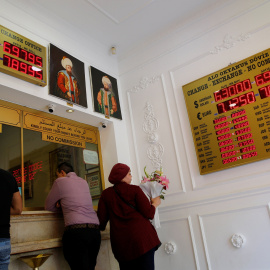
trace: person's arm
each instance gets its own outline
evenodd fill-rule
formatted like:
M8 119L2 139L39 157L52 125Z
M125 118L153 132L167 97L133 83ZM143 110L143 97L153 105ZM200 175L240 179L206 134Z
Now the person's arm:
M57 212L61 209L58 207L57 208L57 203L61 198L60 199L60 194L59 189L56 182L54 182L54 183L51 190L48 195L45 202L45 210L56 212Z
M106 227L107 223L109 219L109 217L106 205L104 200L102 196L101 196L99 200L98 207L97 215L98 215L99 220L100 224L99 226L101 231L104 231Z
M10 214L13 215L17 215L21 214L22 210L22 199L19 191L18 191L14 193L13 194L10 210Z
M159 197L158 197L151 199L151 203L149 200L142 190L138 187L135 200L136 200L136 207L141 214L146 218L149 219L153 219L155 214L156 208L160 204L160 200Z

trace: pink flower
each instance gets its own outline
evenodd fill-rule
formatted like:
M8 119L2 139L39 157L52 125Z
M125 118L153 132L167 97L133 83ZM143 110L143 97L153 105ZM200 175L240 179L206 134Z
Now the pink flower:
M164 199L164 195L162 194L165 194L164 190L167 190L169 188L169 184L170 182L168 178L164 175L161 167L159 171L157 170L155 171L150 174L148 174L146 170L146 165L144 168L145 177L144 175L143 178L141 181L142 184L146 183L150 181L151 182L155 182L159 183L163 186L162 191L160 196L163 200Z
M141 183L145 183L149 181L150 181L150 179L145 177L143 177L143 181L142 179Z
M170 183L168 178L167 180L167 178L164 174L164 176L159 177L161 178L161 182L160 183L164 186L166 187L163 187L167 190L169 187L169 183Z

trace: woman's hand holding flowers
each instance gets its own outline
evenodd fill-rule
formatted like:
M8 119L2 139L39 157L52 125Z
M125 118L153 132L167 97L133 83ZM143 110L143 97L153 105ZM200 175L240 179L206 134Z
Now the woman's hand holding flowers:
M151 203L156 209L161 203L161 201L160 196L156 197L151 199Z

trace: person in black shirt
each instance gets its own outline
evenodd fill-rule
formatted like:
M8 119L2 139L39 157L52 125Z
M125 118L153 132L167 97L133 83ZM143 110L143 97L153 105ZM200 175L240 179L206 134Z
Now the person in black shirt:
M22 210L22 201L15 178L8 172L0 168L0 228L0 270L8 270L8 266L10 261L10 254L11 250L10 237L10 215L21 214Z

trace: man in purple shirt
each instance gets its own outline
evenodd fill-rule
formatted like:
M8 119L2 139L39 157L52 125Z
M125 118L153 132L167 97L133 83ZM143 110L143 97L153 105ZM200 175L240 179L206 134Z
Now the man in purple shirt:
M100 248L101 238L99 227L99 221L96 213L93 208L92 200L87 182L83 179L77 176L72 167L69 163L64 162L59 165L56 173L58 178L55 181L45 203L45 209L51 211L56 212L62 209L65 225L65 231L62 239L64 256L72 270L80 269L85 270L95 270L96 260Z

